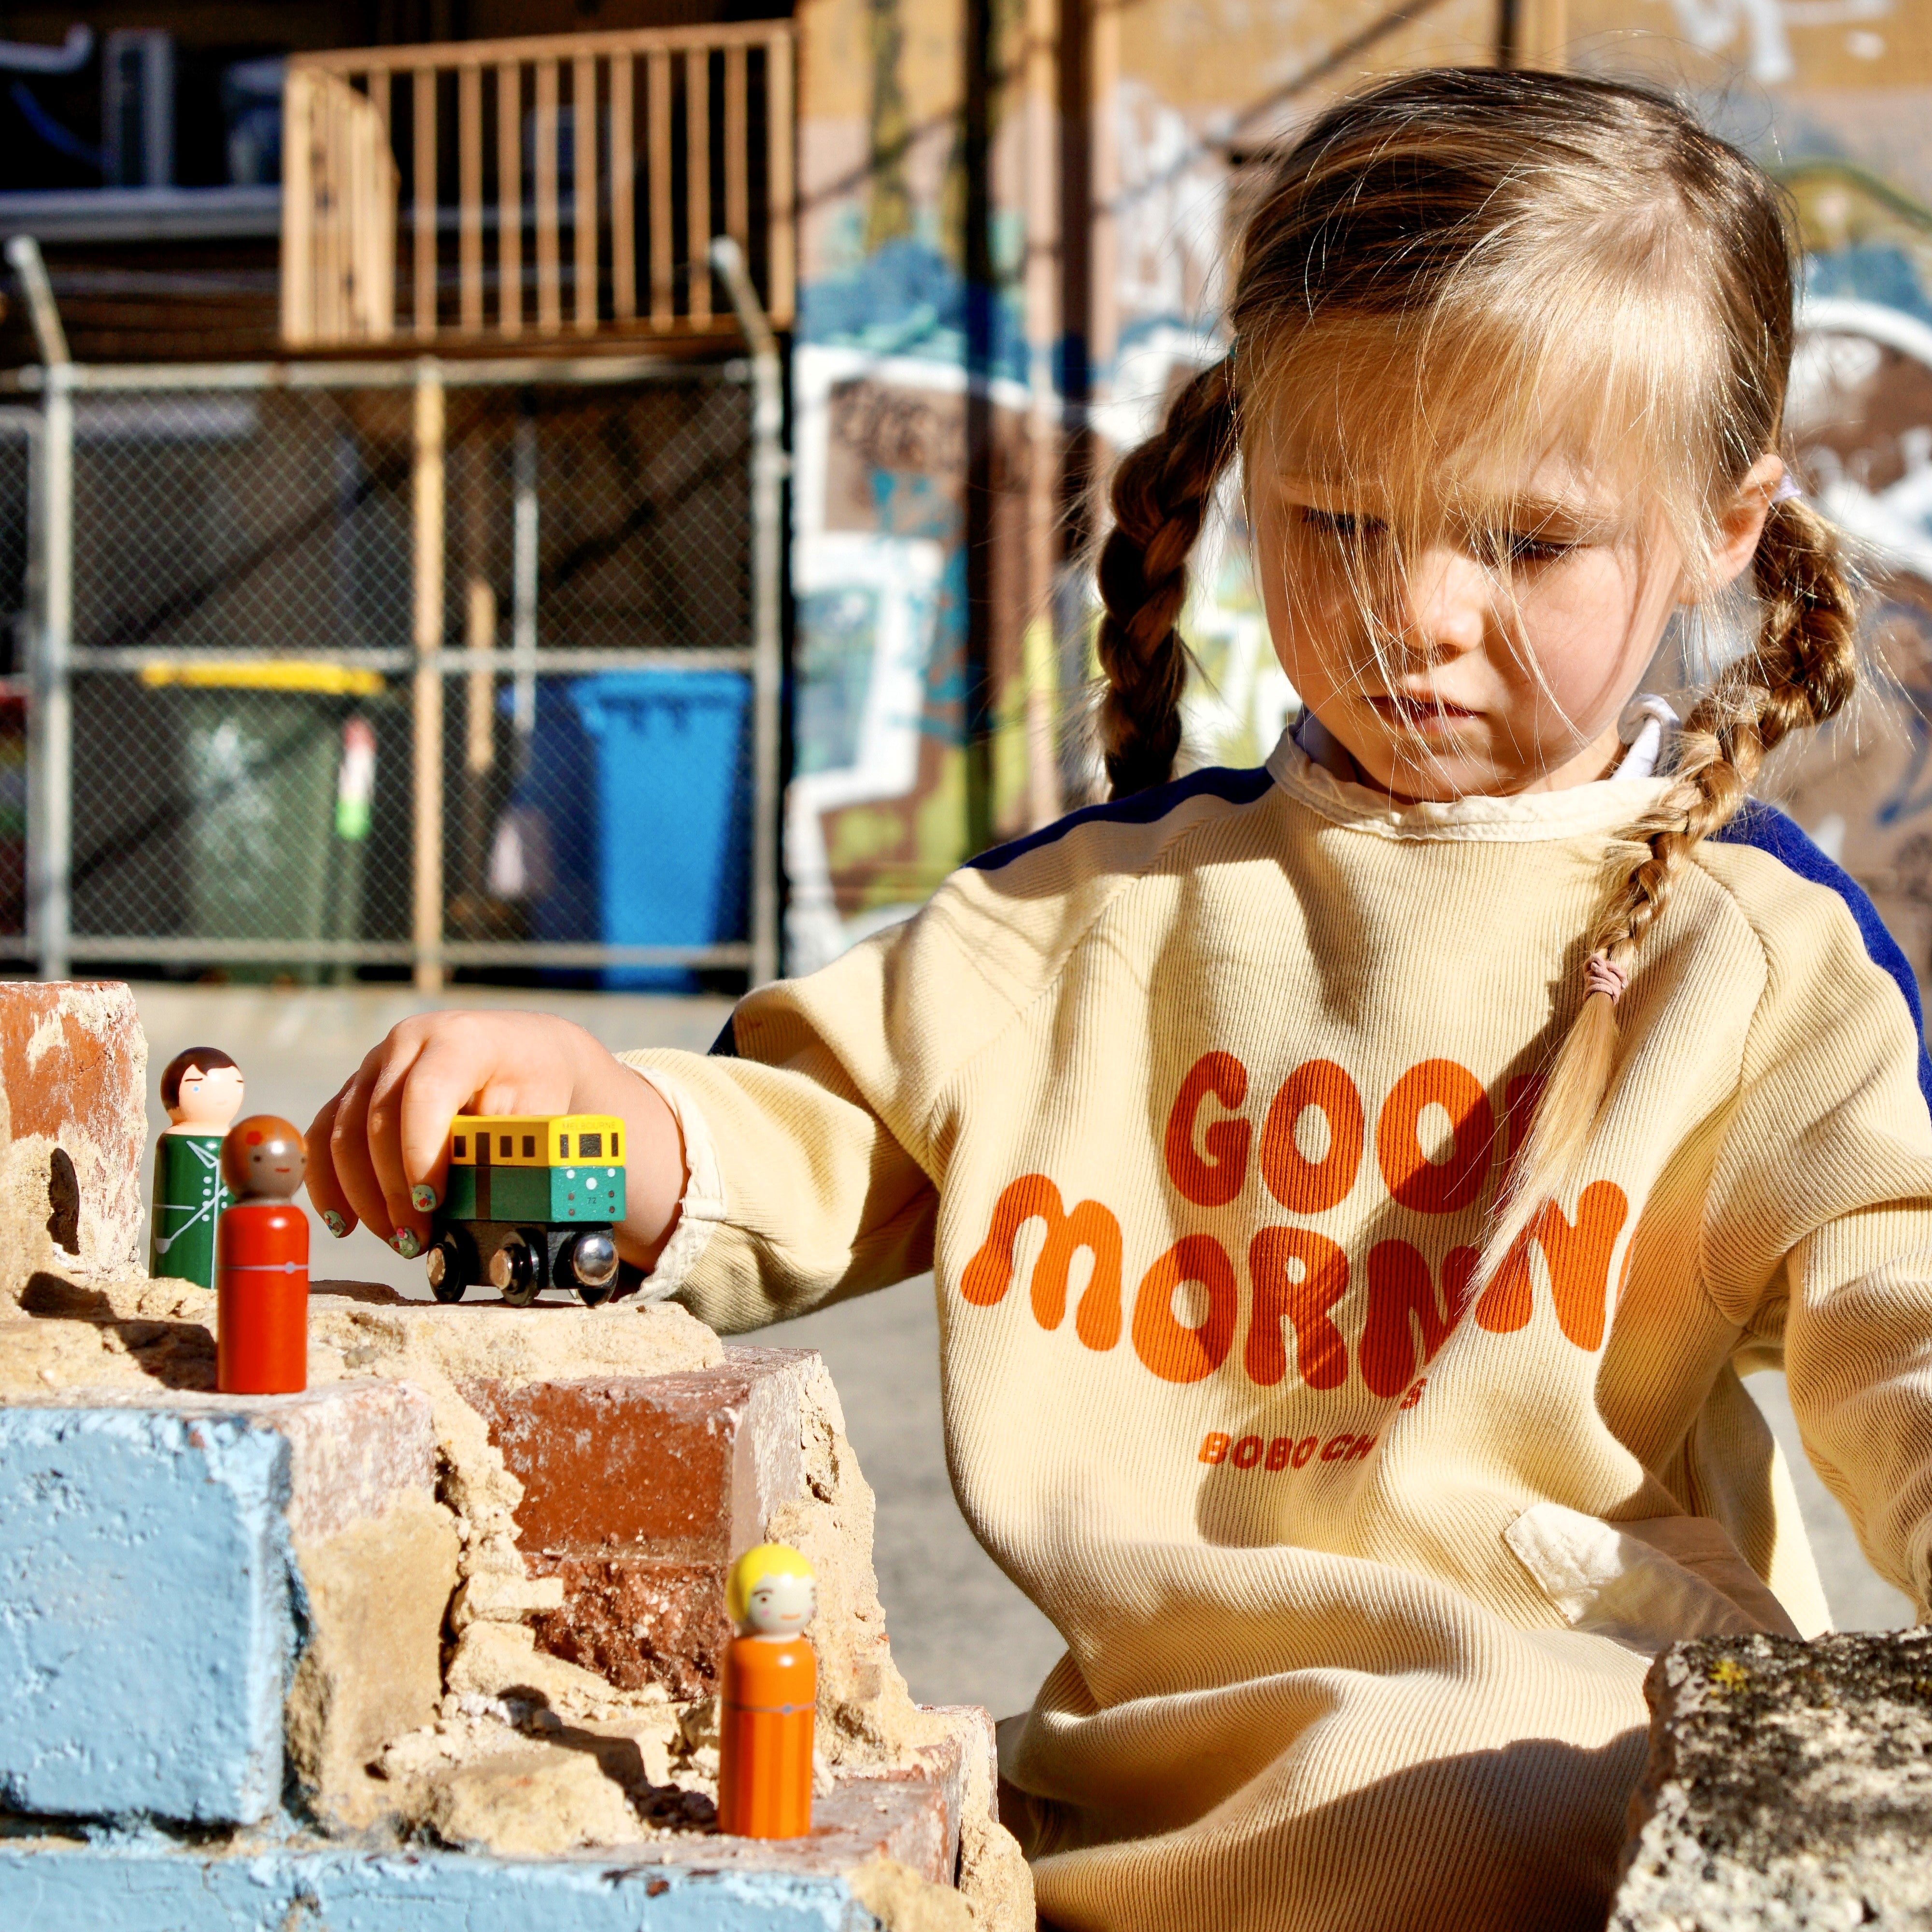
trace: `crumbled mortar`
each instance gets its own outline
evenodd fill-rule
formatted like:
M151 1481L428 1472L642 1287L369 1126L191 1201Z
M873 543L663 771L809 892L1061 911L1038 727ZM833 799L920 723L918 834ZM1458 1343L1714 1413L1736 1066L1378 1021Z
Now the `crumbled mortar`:
M1845 1634L1810 1641L1765 1635L1715 1638L1678 1645L1658 1660L1646 1683L1652 1711L1649 1765L1632 1803L1631 1829L1610 1932L1760 1932L1864 1927L1932 1928L1932 1630L1888 1634Z
M363 1378L401 1378L423 1390L431 1403L438 1462L437 1498L452 1515L460 1548L439 1717L430 1726L389 1739L368 1763L369 1804L346 1804L344 1816L387 1814L394 1830L458 1846L521 1856L642 1842L712 1826L716 1792L716 1712L708 1702L678 1704L656 1684L629 1691L539 1649L527 1617L554 1606L555 1580L530 1577L517 1545L514 1514L524 1493L460 1385L660 1375L715 1366L724 1358L719 1338L676 1304L442 1307L364 1284L317 1282L310 1306L310 1386ZM958 1896L980 1926L1031 1927L1031 1884L1016 1843L996 1822L983 1744L957 1717L916 1706L891 1656L871 1558L874 1511L830 1377L814 1359L800 1393L802 1491L773 1512L766 1532L804 1551L819 1576L819 1777L907 1769L957 1736L966 1760ZM128 1275L74 1282L41 1274L0 1328L0 1401L93 1388L212 1390L214 1295L190 1283Z

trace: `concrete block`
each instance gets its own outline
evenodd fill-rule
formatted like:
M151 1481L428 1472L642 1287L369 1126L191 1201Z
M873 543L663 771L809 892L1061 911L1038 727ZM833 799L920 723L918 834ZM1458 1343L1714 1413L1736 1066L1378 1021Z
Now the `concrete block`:
M0 984L0 1220L8 1234L0 1249L0 1302L16 1301L39 1275L81 1280L138 1269L146 1249L139 1182L146 1150L146 1045L129 988L121 983L6 982Z
M454 1573L454 1537L434 1505L429 1405L408 1384L370 1382L283 1397L156 1396L105 1390L0 1407L0 1802L16 1812L58 1816L148 1815L207 1825L251 1823L269 1814L284 1795L285 1719L299 1780L316 1802L385 1736L433 1714L439 1690L437 1636Z
M838 1874L618 1862L609 1853L524 1862L440 1852L370 1856L343 1848L270 1846L214 1857L152 1839L115 1844L0 1842L0 1924L34 1932L284 1932L288 1928L327 1928L327 1932L531 1932L532 1927L568 1927L571 1932L876 1932L879 1923Z
M1758 1634L1682 1643L1658 1659L1646 1682L1652 1718L1649 1763L1632 1809L1632 1835L1610 1923L1611 1932L1757 1932L1762 1928L1926 1927L1932 1918L1932 1629L1888 1634L1844 1634L1810 1641Z
M724 1612L724 1580L732 1558L763 1538L770 1512L802 1490L801 1400L809 1352L730 1347L722 1365L677 1374L540 1382L465 1382L462 1390L524 1491L515 1514L518 1546L532 1576L560 1580L562 1606L532 1616L540 1648L628 1690L658 1683L680 1699L710 1694L731 1632Z

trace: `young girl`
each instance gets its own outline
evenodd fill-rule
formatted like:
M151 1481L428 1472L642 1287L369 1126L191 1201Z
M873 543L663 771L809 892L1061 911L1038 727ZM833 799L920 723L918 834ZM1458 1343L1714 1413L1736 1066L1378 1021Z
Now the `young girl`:
M950 1468L968 1520L1068 1645L1027 1716L1002 1728L1002 1766L1046 1918L1067 1929L1600 1926L1645 1742L1644 1672L1660 1647L1688 1634L1826 1626L1789 1482L1739 1372L1782 1363L1809 1450L1880 1570L1926 1604L1932 1520L1932 1138L1912 976L1860 894L1789 822L1745 800L1767 752L1838 711L1853 686L1852 612L1829 531L1780 480L1794 260L1778 194L1748 160L1646 93L1538 74L1430 73L1395 79L1325 114L1282 164L1250 220L1234 279L1228 355L1179 394L1161 435L1122 464L1100 574L1108 802L975 861L911 920L810 977L748 996L711 1054L608 1054L558 1020L452 1014L397 1028L316 1122L313 1195L338 1233L359 1216L416 1251L453 1112L620 1113L633 1133L626 1254L715 1327L736 1331L935 1269ZM1169 776L1179 742L1186 560L1220 476L1238 461L1275 646L1307 712L1262 770ZM1736 582L1758 626L1667 740L1627 713L1674 611L1692 619Z

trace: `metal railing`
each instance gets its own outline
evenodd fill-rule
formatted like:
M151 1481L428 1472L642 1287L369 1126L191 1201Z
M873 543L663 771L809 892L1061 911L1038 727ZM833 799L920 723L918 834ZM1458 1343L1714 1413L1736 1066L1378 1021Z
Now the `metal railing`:
M716 265L752 354L704 364L644 356L105 367L68 361L32 244L8 245L40 321L44 364L15 379L40 407L0 410L28 451L28 784L25 932L0 935L0 952L62 978L76 961L303 970L406 965L428 990L457 968L739 970L755 984L777 972L782 391L777 346L729 238L716 244ZM730 866L717 933L698 944L628 940L581 843L614 674L728 673L744 693L710 774L730 794ZM674 848L678 826L650 834Z
M284 340L300 350L369 346L407 336L418 345L626 333L706 333L730 314L714 284L710 244L722 234L735 242L772 323L788 326L795 302L793 27L788 21L305 53L291 60L285 96L282 310Z

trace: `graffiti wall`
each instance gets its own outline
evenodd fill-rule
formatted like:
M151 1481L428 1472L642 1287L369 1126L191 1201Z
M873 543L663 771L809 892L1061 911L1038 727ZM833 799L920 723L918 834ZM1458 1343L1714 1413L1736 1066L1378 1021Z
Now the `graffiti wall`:
M794 351L796 775L787 815L790 963L807 968L916 905L974 849L1085 801L1093 776L1079 738L1088 613L1078 584L1078 478L1068 482L1066 418L1090 434L1097 466L1149 431L1174 383L1210 356L1231 207L1244 160L1361 74L1432 61L1492 59L1495 0L1445 0L1395 10L1371 0L1256 6L1244 0L1152 0L1090 10L1070 68L1059 34L1081 10L994 0L802 0L800 74L801 307ZM1238 544L1222 532L1190 624L1207 673L1190 713L1190 758L1258 758L1293 700L1268 648Z
M1215 320L1232 225L1265 152L1346 87L1394 68L1496 58L1497 0L1142 0L1085 10L1024 0L802 0L800 82L802 299L794 356L796 773L787 818L791 965L807 968L915 906L973 849L1086 800L1094 778L1080 733L1090 614L1076 554L1094 476L1154 427L1174 386L1218 352ZM1570 0L1562 41L1572 66L1660 81L1765 161L1792 189L1807 248L1807 337L1794 381L1790 428L1805 486L1858 543L1872 583L1874 652L1890 679L1782 779L1794 813L1870 887L1923 972L1932 964L1932 4L1927 0ZM1252 763L1266 754L1295 701L1268 646L1232 495L1203 544L1185 627L1201 667L1188 703L1187 762ZM1072 19L1085 22L1077 49L1058 38Z

